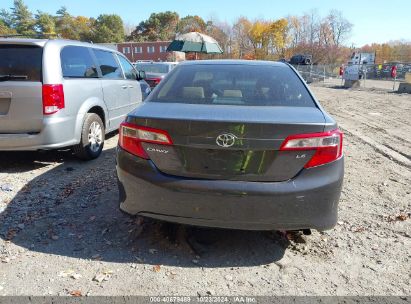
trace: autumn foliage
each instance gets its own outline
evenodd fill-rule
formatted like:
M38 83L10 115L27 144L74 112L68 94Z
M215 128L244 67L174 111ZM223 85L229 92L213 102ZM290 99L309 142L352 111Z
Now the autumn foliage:
M14 0L13 5L10 9L0 9L0 35L19 35L29 37L43 36L52 37L57 37L76 40L98 42L120 42L124 41L124 27L123 22L120 16L113 14L105 14L99 15L96 19L83 16L72 16L65 7L61 7L54 15L38 10L36 14L33 14L24 3L23 0Z
M130 24L124 24L120 16L112 14L99 15L96 19L83 16L72 16L65 7L60 8L54 15L40 11L34 14L27 7L22 0L14 0L13 8L0 10L0 35L21 35L31 36L40 34L55 37L101 43L111 43L127 41L171 41L179 34L195 31L209 35L216 39L224 51L224 54L211 56L201 55L201 58L237 58L253 60L257 59L270 60L287 59L296 54L307 54L312 56L314 63L329 64L336 64L345 63L354 51L376 52L377 63L397 61L411 62L411 43L403 41L366 45L358 49L347 46L353 26L343 15L340 11L332 10L325 16L320 16L316 9L299 16L291 15L278 19L259 19L251 20L244 16L240 17L232 24L215 20L206 20L196 15L189 15L181 18L178 13L169 11L151 14L147 20L140 21L137 26Z

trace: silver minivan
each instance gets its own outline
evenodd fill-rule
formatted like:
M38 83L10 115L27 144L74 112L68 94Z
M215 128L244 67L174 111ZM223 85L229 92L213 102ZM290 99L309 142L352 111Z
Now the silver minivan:
M72 147L77 156L85 160L97 158L101 153L104 143L105 134L118 129L125 116L143 100L139 81L144 78L144 73L136 71L132 64L119 52L93 44L67 40L49 40L0 38L0 151L15 150L40 150Z

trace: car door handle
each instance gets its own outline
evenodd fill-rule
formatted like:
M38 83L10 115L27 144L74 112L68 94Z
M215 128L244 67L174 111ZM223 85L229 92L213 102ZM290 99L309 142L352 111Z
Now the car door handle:
M129 87L126 85L120 86L124 89L127 89Z
M130 85L129 84L128 88L134 88L134 86Z

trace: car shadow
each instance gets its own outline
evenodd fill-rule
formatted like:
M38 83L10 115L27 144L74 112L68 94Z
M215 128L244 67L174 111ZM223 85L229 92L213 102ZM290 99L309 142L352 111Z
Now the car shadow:
M87 162L77 160L68 152L24 153L6 153L10 158L0 157L0 172L21 173L54 163L52 168L39 175L26 184L7 205L6 209L0 214L0 238L32 251L63 256L111 262L127 262L188 267L237 267L269 264L282 258L289 243L281 234L269 232L209 229L173 224L130 216L121 212L118 207L118 193L115 166L115 148L105 149L99 159Z
M347 88L343 86L345 85L334 85L333 86L329 86L327 87L331 89L342 90L346 90Z
M54 150L30 151L0 151L0 173L23 173L34 170L40 169L53 163L61 164L71 162L75 163L80 162L73 154L71 149L67 148L68 149ZM115 137L118 133L117 131L114 131L106 135L104 139L109 140Z
M65 151L52 151L30 152L24 151L4 152L0 152L0 169L2 173L22 173L42 168L49 165L51 163L62 163L69 159L74 158L69 150Z

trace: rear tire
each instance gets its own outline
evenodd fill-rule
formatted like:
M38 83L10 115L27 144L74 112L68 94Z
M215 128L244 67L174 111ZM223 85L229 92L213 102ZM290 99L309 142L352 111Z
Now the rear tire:
M93 113L87 113L84 120L81 133L81 139L79 144L73 147L73 151L76 156L81 159L86 160L90 160L95 159L100 156L104 145L105 134L105 130L104 125L101 119L97 114Z

